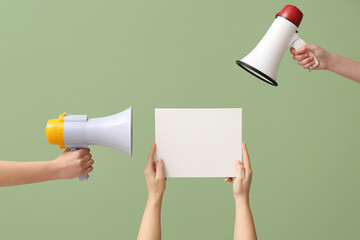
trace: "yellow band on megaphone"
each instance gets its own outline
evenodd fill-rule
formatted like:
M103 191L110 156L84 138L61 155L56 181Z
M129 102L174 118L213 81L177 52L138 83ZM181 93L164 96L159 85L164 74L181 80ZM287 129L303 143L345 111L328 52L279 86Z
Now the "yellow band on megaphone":
M57 119L52 119L48 120L46 128L46 134L48 142L51 144L59 145L60 148L63 149L65 148L64 139L64 118L66 114L64 113L58 116L60 117Z

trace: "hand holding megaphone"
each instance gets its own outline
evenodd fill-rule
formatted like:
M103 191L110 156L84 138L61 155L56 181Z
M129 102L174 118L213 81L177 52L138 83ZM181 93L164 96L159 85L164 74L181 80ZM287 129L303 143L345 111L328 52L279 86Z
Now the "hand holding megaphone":
M82 181L86 180L90 177L87 173L83 175L78 177L79 180ZM71 148L69 149L67 150L69 151L73 151L71 152L76 151L81 149L85 149L83 148Z
M53 162L54 169L57 169L53 171L55 179L72 179L80 175L84 175L89 173L93 171L93 167L94 161L92 158L92 154L90 153L90 149L86 148L87 149L81 149L75 152L66 150L57 157Z
M88 145L98 145L113 148L121 151L131 156L132 154L132 106L126 110L117 114L101 118L88 119L86 115L68 115L65 113L60 115L58 119L52 119L48 121L46 129L46 134L48 142L51 144L59 145L60 148L69 150L70 151L75 151L84 148L88 148ZM85 180L89 178L88 174L79 177L79 180Z
M295 33L289 43L288 47L291 47L295 49L296 50L298 50L303 46L307 45L305 41L301 39L297 33ZM307 53L308 55L313 57L314 63L313 65L309 67L310 70L317 67L319 65L319 61L318 60L315 56L311 51L307 51Z
M290 49L291 54L293 55L293 59L297 61L299 65L306 69L310 69L310 68L313 64L312 63L313 61L307 53L312 52L318 60L319 64L316 68L314 67L311 69L321 70L323 70L328 69L329 63L332 56L328 51L316 45L305 45L296 50L293 48Z

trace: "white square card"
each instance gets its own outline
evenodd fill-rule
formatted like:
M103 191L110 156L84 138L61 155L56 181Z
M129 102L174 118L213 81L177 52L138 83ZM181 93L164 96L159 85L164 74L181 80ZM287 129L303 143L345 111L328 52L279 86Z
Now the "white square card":
M235 162L242 159L241 145L242 143L242 108L236 108L178 109L167 109L157 108L155 111L155 139L157 147L156 154L156 159L162 158L164 160L165 174L166 177L236 177L236 172Z

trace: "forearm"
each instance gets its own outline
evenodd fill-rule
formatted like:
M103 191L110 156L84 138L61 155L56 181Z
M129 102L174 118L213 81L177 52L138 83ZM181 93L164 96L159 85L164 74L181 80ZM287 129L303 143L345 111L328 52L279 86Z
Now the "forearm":
M250 208L249 201L243 201L237 200L235 201L236 209L235 223L234 232L234 240L255 240L257 239L255 227L252 215Z
M52 161L36 162L18 162L4 161L0 161L0 186L2 187L7 186L11 186L25 184L41 182L45 181L54 180L56 177L56 168Z
M328 70L360 83L360 62L357 62L341 56L331 53L331 56L328 65L327 70Z
M138 240L160 240L161 238L161 208L162 200L158 200L154 201L149 198L145 209L141 224L138 235Z

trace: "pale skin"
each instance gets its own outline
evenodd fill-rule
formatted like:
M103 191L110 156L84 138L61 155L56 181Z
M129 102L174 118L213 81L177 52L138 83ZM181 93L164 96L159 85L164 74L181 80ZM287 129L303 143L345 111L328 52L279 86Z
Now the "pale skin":
M164 173L164 163L162 159L158 160L156 166L154 160L154 156L156 149L155 143L153 143L150 153L148 157L147 165L144 171L148 192L148 198L138 235L138 240L161 240L161 211L162 199L165 191L166 183L166 179ZM234 238L236 240L250 240L257 239L255 228L249 204L249 195L252 173L250 162L245 143L242 144L244 164L239 161L236 162L237 176L234 181L233 188L233 193L235 200L236 212ZM234 178L226 178L224 182L232 182Z
M146 206L140 227L137 239L140 240L161 240L161 212L162 200L166 185L166 181L164 173L164 164L162 159L159 159L155 165L154 158L156 147L155 143L153 143L148 158L146 167L144 171L148 192L148 198Z
M89 149L82 149L70 152L64 151L59 157L54 160L48 161L24 162L0 161L0 187L20 185L62 179L72 179L91 172L93 168L94 161Z
M314 45L305 45L297 50L293 48L290 49L291 54L293 55L293 59L297 61L299 65L300 65L305 69L309 69L314 63L314 57L309 55L307 52L312 52L318 60L320 64L315 68L311 68L314 70L328 70L345 77L360 83L360 62L354 61L336 54L328 52L328 51L318 46Z
M234 235L234 240L256 240L257 238L255 227L251 211L250 209L249 198L250 187L252 178L252 170L251 168L249 154L248 154L245 142L242 144L243 162L237 161L236 163L237 175L235 179L231 178L226 178L224 182L233 182L233 193L235 201L236 214L235 218Z

